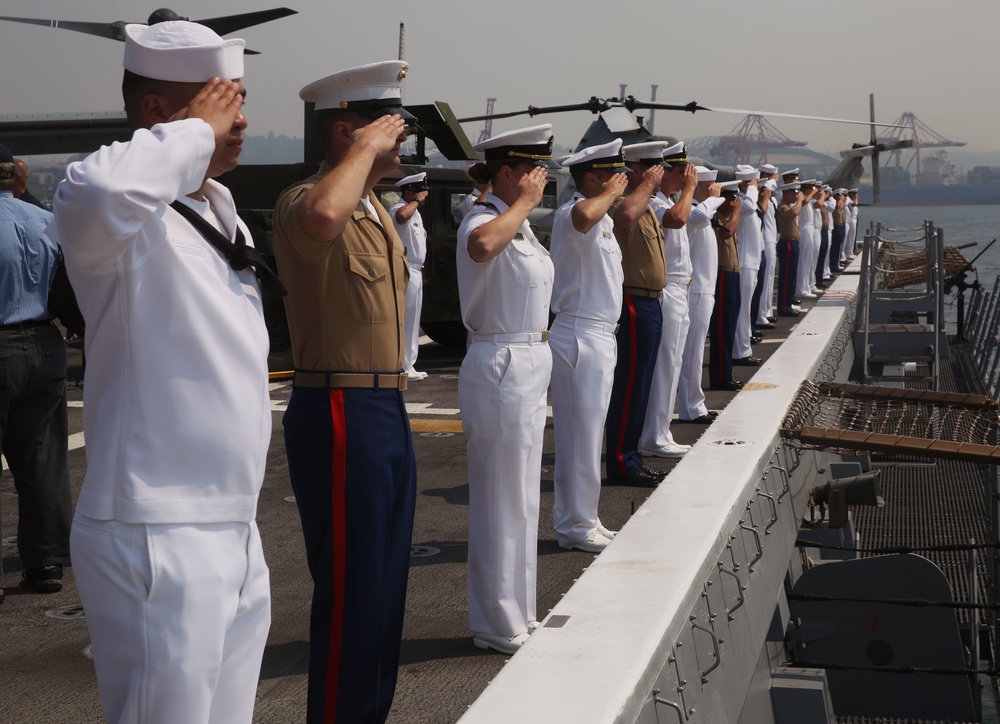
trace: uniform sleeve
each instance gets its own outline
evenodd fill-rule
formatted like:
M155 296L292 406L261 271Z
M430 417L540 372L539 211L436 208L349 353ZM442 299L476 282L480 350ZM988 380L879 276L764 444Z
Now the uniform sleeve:
M167 204L198 189L204 181L215 146L214 134L210 126L200 119L187 119L135 131L130 141L103 147L82 161L71 164L54 197L54 220L48 229L51 235L80 268L97 271L111 267L134 242L140 229Z
M724 202L723 197L709 197L692 208L687 224L689 230L704 228L708 226L718 209Z
M302 229L297 209L314 183L304 183L290 187L281 193L276 204L273 217L273 225L276 243L286 243L302 258L310 263L318 262L332 240L315 240Z
M759 192L756 186L748 186L746 194L741 194L741 207L744 212L756 212Z

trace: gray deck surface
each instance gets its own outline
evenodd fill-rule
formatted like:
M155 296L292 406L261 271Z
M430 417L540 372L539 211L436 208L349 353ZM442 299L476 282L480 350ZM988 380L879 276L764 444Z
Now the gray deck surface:
M466 557L468 495L464 435L441 430L457 426L457 375L461 353L431 344L422 347L417 367L430 372L429 379L413 383L406 395L407 404L426 403L430 407L411 415L418 469L418 491L413 544L439 549L438 555L412 558L398 685L389 721L398 724L439 724L456 721L509 658L474 648L467 626ZM6 602L0 605L0 723L79 724L102 721L93 666L85 654L89 641L84 618L50 616L79 605L71 566L66 571L64 591L44 596L19 588L20 565L12 539L17 530L17 499L9 471L0 478L0 516ZM259 506L258 521L271 574L273 620L258 687L255 723L304 722L311 582L306 569L297 510L291 496L282 436L281 411L276 409L267 471ZM594 558L591 554L559 549L551 526L553 445L551 419L547 427L543 462L537 598L540 617L550 609ZM611 529L623 527L650 492L641 488L605 486L601 502L601 520ZM755 356L769 358L797 319L779 318L777 329L766 333L765 341L754 347ZM70 434L82 432L82 388L70 386ZM85 451L81 448L70 452L71 482L75 498L85 473ZM671 428L677 441L691 444L705 431L704 425L676 424ZM735 393L708 392L709 408L722 409ZM287 383L276 383L272 392L273 405L282 405L291 393ZM749 380L756 367L735 367L735 378ZM667 470L675 463L649 458L650 468ZM79 352L70 350L70 363L79 365Z

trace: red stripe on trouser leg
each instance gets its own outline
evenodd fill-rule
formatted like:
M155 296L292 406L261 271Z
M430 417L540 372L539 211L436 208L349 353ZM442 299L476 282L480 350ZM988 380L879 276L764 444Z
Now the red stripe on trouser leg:
M627 427L627 422L632 399L632 394L635 378L637 350L636 331L636 315L631 296L626 294L625 299L629 317L628 321L630 338L629 343L630 355L629 368L622 410L618 439L616 445L615 454L619 471L623 474L628 473L622 453L623 442Z
M325 688L324 721L330 724L336 722L340 663L342 642L346 575L346 503L345 498L346 476L346 424L343 393L342 389L330 389L330 403L333 435L332 456L332 502L331 511L333 546L333 602Z

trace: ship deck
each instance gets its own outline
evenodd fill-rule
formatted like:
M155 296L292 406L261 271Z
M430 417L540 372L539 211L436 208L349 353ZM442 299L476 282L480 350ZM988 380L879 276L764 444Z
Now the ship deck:
M466 481L465 447L457 401L457 375L461 353L428 343L422 347L418 367L431 373L426 380L414 383L405 396L411 415L418 469L418 495L398 686L389 722L412 724L455 722L504 666L509 657L473 648L467 623L466 562L468 489ZM71 566L67 568L63 592L42 596L22 590L14 537L17 528L16 493L8 470L0 480L0 517L6 600L0 607L0 650L0 722L102 722L85 621L81 614ZM281 415L290 393L288 382L273 382L271 392L274 428L258 518L271 575L273 620L258 686L255 723L304 722L307 677L308 625L311 589L282 441ZM916 466L891 466L884 478L884 495L894 503L879 511L855 513L858 526L869 545L915 545L931 540L963 541L981 534L982 518L977 519L972 502L983 493L979 482L963 493L942 491L940 466L928 473ZM538 561L538 609L541 616L553 607L594 560L594 555L558 548L551 526L553 439L551 419L545 431ZM612 530L625 526L651 492L641 488L605 486L600 511L603 523ZM75 497L83 480L85 453L82 438L82 389L69 387L71 484ZM801 319L779 318L778 324L753 351L766 361ZM963 361L962 345L953 345L953 356L942 379L960 387L976 380ZM903 491L943 503L924 513L903 511ZM676 424L671 428L678 442L693 444L706 429L703 425ZM709 407L722 410L733 398L734 393L708 392ZM976 478L960 467L946 475L958 482ZM756 368L735 367L735 377L748 381ZM651 459L651 467L669 471L673 462ZM931 492L924 493L919 481L926 473ZM951 565L959 579L965 559ZM79 362L79 352L70 350L71 364Z

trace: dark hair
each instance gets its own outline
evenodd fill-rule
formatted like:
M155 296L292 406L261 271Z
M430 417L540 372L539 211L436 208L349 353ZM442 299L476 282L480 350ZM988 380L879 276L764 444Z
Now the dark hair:
M490 175L486 165L484 162L478 162L466 169L466 172L473 181L479 184L484 184L490 181Z

